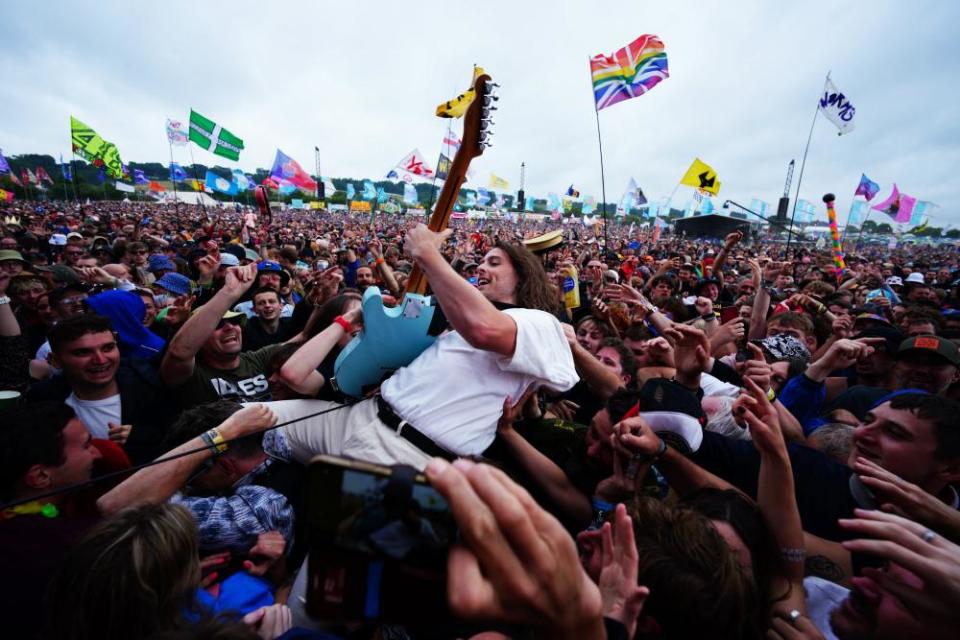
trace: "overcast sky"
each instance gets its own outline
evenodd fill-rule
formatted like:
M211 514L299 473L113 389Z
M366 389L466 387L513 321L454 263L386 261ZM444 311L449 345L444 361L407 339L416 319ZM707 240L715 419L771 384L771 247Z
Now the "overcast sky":
M818 203L825 192L836 192L842 222L862 172L880 184L885 198L895 181L903 192L939 204L933 223L959 225L960 122L957 118L960 3L910 1L772 3L759 1L693 2L504 1L466 2L167 2L8 2L1 22L0 147L7 156L30 152L69 154L69 116L73 114L118 146L124 161L170 161L163 127L166 116L186 120L192 107L245 139L239 168L269 167L278 147L313 172L315 144L320 147L323 175L380 178L415 146L434 164L448 122L432 115L436 105L467 88L473 63L482 65L502 87L493 147L473 163L478 186L485 186L491 171L519 187L519 166L526 161L528 194L561 193L570 184L600 200L601 183L588 57L621 48L644 32L658 35L666 45L671 77L642 97L600 111L608 201L618 200L632 175L652 201L668 197L695 156L712 165L723 182L717 204L728 198L748 205L755 196L774 205L783 191L787 163L796 158L793 197L808 132L827 72L856 107L856 130L840 138L831 122L817 118L799 197ZM196 162L231 164L194 147ZM681 186L672 203L680 207L690 199L690 189ZM174 148L176 161L191 162L187 149Z

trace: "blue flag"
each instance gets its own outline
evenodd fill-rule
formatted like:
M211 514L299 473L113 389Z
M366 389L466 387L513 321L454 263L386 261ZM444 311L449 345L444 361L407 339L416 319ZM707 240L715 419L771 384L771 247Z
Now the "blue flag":
M210 190L229 195L236 195L238 191L236 182L221 177L209 170L206 172L205 185Z
M348 183L346 187L346 200L351 201L355 198L356 192L353 183Z
M524 209L527 211L534 211L534 196L526 196L525 198Z
M467 208L472 208L477 206L478 201L475 192L467 192L465 201L464 206Z
M7 160L3 155L0 149L0 173L10 173L10 168L9 164Z
M384 203L388 201L389 197L385 191L381 186L377 191L376 195L378 203Z
M476 204L482 206L488 205L491 201L491 194L486 188L480 187L477 192Z
M377 198L377 192L372 181L366 180L363 184L363 191L361 197L362 200L372 200Z
M171 162L170 167L170 180L176 182L184 180L187 178L187 174L185 172L179 164L175 162Z
M386 179L397 179L398 175L396 171L392 169L386 174Z
M72 171L70 167L67 163L64 163L63 158L61 153L60 158L60 166L63 178L67 181L73 181ZM0 154L0 158L2 158L2 154Z
M144 172L138 169L134 169L134 184L148 184L149 180L145 176Z
M103 184L105 181L106 176L105 171L105 167L100 165L99 170L97 177L97 180L98 184Z

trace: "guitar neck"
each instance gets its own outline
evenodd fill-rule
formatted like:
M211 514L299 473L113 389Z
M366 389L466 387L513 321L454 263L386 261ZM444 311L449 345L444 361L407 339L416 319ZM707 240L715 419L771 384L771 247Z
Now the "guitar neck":
M490 100L496 100L497 96L491 96L490 76L483 73L476 75L476 69L473 84L475 98L464 116L464 132L461 144L452 163L436 204L428 226L433 232L440 232L447 228L451 214L459 196L461 187L465 180L467 170L473 158L482 154L485 147L489 145L488 139L489 133L488 126L493 123L488 114L496 107L490 107ZM428 283L426 275L419 266L415 264L404 288L404 296L408 293L425 295Z

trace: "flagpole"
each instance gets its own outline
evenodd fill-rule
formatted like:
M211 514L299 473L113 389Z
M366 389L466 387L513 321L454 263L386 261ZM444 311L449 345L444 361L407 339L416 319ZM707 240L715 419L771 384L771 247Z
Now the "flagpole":
M173 173L172 167L174 160L172 150L172 142L168 137L168 145L170 157L170 164L169 171L174 191L175 199L175 213L179 216L179 207L177 185L177 181Z
M196 169L196 165L192 151L192 146L190 146L188 140L188 148L191 161L192 172L194 176L194 180L195 184L201 184L197 178ZM199 201L204 212L206 215L206 209L204 199L205 192L201 186L201 188L199 197Z
M78 203L80 202L78 184L78 178L75 161L77 160L71 144L71 172L72 184L75 198Z
M433 206L435 198L435 188L438 172L444 149L446 148L446 144L442 143L435 170L434 171L433 179L431 187L431 195L430 202L426 211L427 216L431 215L432 206ZM452 130L452 119L448 120L447 136L445 139L449 140L449 136Z
M791 217L791 231L793 230L797 205L806 161L808 152L812 137L812 135L820 108L819 100L816 105L815 113L812 121L801 164ZM789 251L793 233L788 234L786 251ZM827 77L829 80L829 72ZM783 256L786 258L786 254Z
M603 250L605 254L607 250L607 230L606 207L605 180L604 167L602 149L602 139L599 118L599 113L596 101L596 95L593 96L598 137L598 143L600 160L601 176L602 198L602 214L604 233L604 245ZM591 83L591 95L593 95L592 82ZM588 68L590 59L588 56ZM590 76L592 79L592 67Z

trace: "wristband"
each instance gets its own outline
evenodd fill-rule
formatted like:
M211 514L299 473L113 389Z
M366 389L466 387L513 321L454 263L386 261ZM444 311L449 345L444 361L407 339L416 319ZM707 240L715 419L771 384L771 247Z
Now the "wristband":
M202 434L201 437L204 442L213 454L224 453L228 448L228 446L218 429L214 428Z
M766 394L767 396L768 401L773 402L776 398L776 394L772 388L769 388Z
M701 315L701 319L707 322L713 321L717 319L716 317L716 313L715 312L711 312L706 314Z
M385 259L382 257L377 257L375 260L375 266L377 266L381 265L385 263Z
M806 556L806 552L805 548L793 548L785 547L780 549L781 554L785 561L792 563L803 563Z
M354 330L352 324L341 315L334 318L334 322L342 327L345 333L350 333Z

